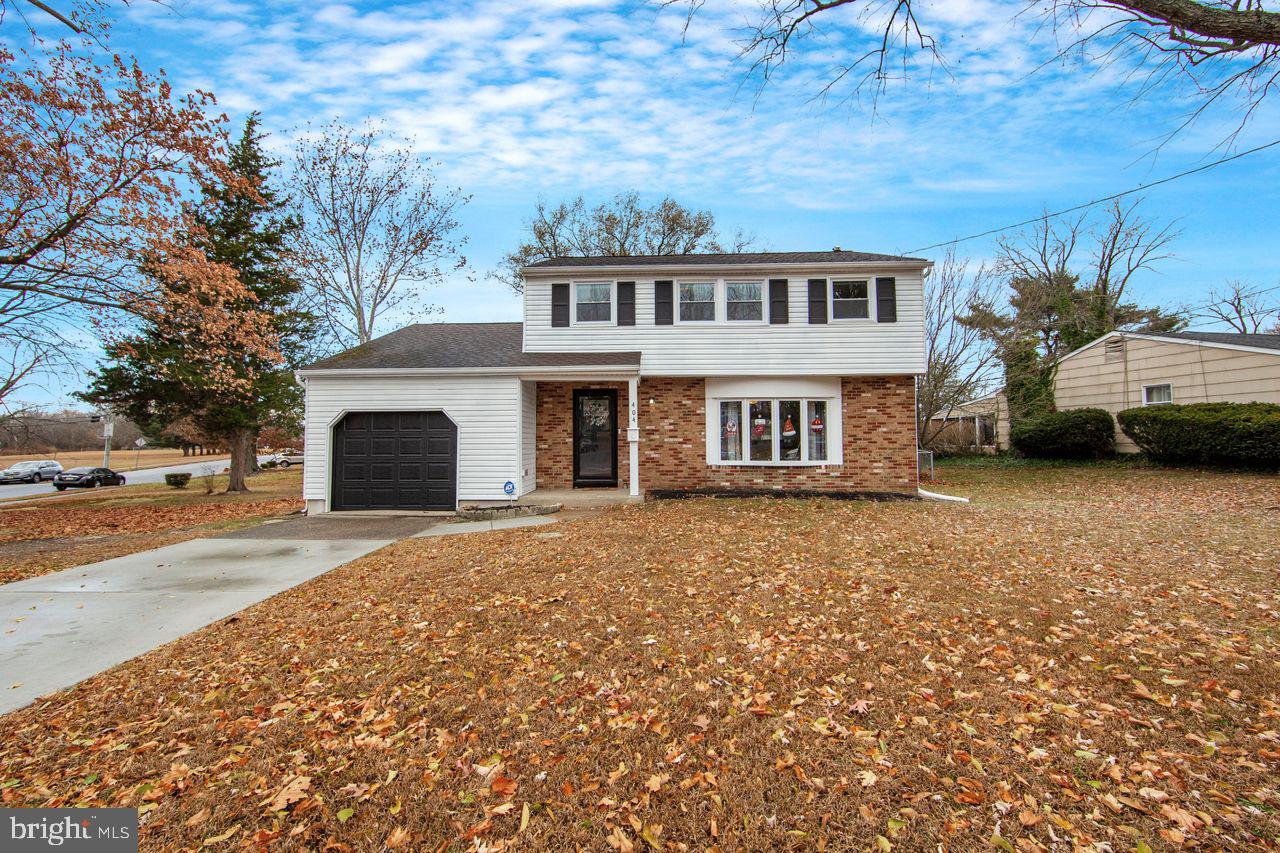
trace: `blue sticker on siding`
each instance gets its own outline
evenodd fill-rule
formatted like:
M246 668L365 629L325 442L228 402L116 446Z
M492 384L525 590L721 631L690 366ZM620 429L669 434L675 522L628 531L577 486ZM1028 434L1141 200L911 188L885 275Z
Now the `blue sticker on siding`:
M503 488L504 493L509 496L514 495L516 490L516 487L513 481L508 480L504 485Z

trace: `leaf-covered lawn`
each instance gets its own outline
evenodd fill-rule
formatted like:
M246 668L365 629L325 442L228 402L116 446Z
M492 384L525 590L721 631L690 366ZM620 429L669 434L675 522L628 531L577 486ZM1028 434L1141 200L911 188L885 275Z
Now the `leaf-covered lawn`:
M649 503L543 528L400 543L0 721L0 788L4 805L129 805L143 808L144 848L259 847L334 849L515 847L793 849L1048 848L1108 844L1116 850L1273 844L1280 830L1280 577L1280 479L1143 470L1043 469L1015 478L994 467L944 471L942 481L979 499L973 506L752 500Z
M262 473L250 479L251 493L225 494L226 476L216 477L215 494L207 495L199 477L186 489L178 490L162 485L143 485L87 489L79 494L27 501L9 507L0 503L0 584L212 534L231 526L296 512L302 508L300 471Z

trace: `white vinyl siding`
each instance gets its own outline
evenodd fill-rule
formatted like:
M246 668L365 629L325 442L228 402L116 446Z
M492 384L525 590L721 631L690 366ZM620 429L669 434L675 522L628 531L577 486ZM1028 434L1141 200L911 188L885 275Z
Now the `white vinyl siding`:
M536 382L520 382L521 404L521 468L520 495L533 491L536 487Z
M717 322L676 322L668 327L654 325L654 278L705 282L710 276L647 273L643 279L633 271L619 272L617 278L636 281L636 324L632 327L551 327L551 282L576 280L571 276L530 277L525 285L524 342L527 352L641 351L641 373L656 376L752 376L921 374L924 370L922 284L919 272L888 269L851 273L823 271L782 274L766 271L717 273L720 295L725 281L749 281L788 278L789 324L726 321L722 295L717 298ZM878 276L896 277L898 322L877 323L873 320L808 324L808 278L873 281ZM675 311L679 313L677 285Z
M310 376L306 378L304 427L305 455L303 495L310 509L312 501L322 502L328 509L332 428L345 412L442 410L456 423L458 434L458 500L507 500L502 488L508 480L521 485L521 382L515 377L461 376L457 377L363 376L348 377Z

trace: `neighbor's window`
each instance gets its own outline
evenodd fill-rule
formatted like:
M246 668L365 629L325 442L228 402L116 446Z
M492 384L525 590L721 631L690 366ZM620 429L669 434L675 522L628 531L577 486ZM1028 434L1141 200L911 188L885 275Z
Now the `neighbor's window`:
M869 311L868 282L864 280L853 280L851 281L833 281L832 286L832 319L869 319Z
M575 291L576 309L576 321L581 322L609 322L612 318L611 307L612 287L610 283L577 283Z
M719 462L785 464L822 463L828 460L828 429L826 421L829 405L827 400L776 399L752 400L719 400Z
M763 319L763 284L759 282L730 282L725 283L726 303L726 315L728 321L759 321Z
M1172 403L1172 388L1171 384L1154 385L1144 386L1144 404L1148 405L1167 404Z
M701 283L688 283L682 282L679 286L679 318L681 322L694 321L715 321L715 284L711 282Z

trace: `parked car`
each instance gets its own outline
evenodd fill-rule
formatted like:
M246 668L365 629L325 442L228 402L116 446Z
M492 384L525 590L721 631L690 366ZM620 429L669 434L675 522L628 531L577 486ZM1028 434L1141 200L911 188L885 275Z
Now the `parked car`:
M47 480L51 480L64 469L58 462L50 460L38 460L36 461L26 461L17 463L0 472L0 484L17 483L37 483Z
M285 449L272 456L268 461L276 463L280 467L287 468L293 465L303 465L304 459L302 452L294 449Z
M126 479L124 475L107 468L95 467L77 467L66 471L57 475L54 480L55 490L62 491L69 487L79 487L90 488L109 485L125 485Z

